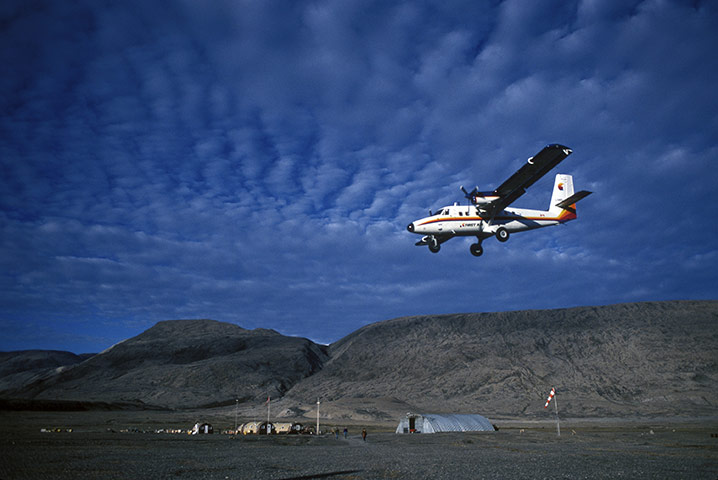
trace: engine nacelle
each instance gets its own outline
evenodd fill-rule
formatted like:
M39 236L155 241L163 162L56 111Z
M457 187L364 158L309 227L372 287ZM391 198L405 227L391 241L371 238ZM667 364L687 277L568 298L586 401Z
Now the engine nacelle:
M493 196L489 197L480 195L476 195L471 198L472 203L475 205L482 205L487 204L491 202L497 198L497 196Z

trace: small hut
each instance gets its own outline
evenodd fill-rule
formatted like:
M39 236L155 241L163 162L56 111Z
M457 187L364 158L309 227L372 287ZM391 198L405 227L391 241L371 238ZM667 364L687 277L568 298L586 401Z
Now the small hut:
M207 423L196 423L191 431L192 436L193 435L202 434L212 434L213 432L213 428L211 424Z

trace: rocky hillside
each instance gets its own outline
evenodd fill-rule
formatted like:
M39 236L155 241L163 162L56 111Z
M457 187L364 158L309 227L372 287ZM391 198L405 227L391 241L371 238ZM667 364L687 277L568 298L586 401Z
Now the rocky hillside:
M283 401L308 404L320 391L325 400L351 406L359 415L376 404L400 414L411 408L418 411L481 412L491 416L545 416L544 403L551 386L556 386L560 412L572 416L697 415L715 415L718 411L718 302L663 302L539 311L447 315L401 318L368 325L330 346L330 360L319 373L297 384Z
M70 366L81 362L92 355L77 355L72 352L48 350L24 350L11 352L0 352L0 391L34 382L55 374Z
M284 336L274 331L261 329L247 330L232 324L208 320L163 321L138 336L124 341L100 353L49 378L40 380L20 388L2 393L3 397L41 400L58 400L133 403L176 408L187 408L235 403L235 399L243 401L280 396L297 382L321 369L327 357L323 348L306 339Z
M443 315L400 318L369 325L325 348L306 339L283 336L271 330L245 330L235 325L208 320L164 321L144 332L82 362L5 388L0 398L105 402L187 408L233 404L239 398L245 415L262 415L267 394L273 398L273 415L313 418L319 398L323 418L361 421L390 420L409 411L479 413L492 417L547 417L543 404L552 385L556 387L561 415L615 417L645 415L715 416L718 406L718 301L688 301L647 303L537 311ZM18 364L0 363L5 380Z

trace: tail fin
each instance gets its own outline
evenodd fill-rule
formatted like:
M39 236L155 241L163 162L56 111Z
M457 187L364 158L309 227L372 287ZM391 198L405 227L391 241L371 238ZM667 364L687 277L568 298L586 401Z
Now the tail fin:
M573 179L571 175L557 174L549 208L549 213L553 216L558 218L562 221L566 221L574 219L577 217L575 204L579 201L592 193L588 191L581 191L574 194Z
M573 179L571 175L563 174L557 174L555 178L555 183L548 211L557 216L561 212L562 208L557 205L570 197L574 194Z

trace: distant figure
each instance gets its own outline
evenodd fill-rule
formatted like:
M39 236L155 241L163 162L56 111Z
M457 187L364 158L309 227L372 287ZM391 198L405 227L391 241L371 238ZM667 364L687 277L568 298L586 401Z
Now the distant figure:
M362 435L363 441L366 441L367 434L366 429L362 429Z
M338 436L339 432L337 427L335 427L334 430L335 435L335 439L338 439Z
M349 430L345 427L343 431L344 438L347 439L348 431Z

